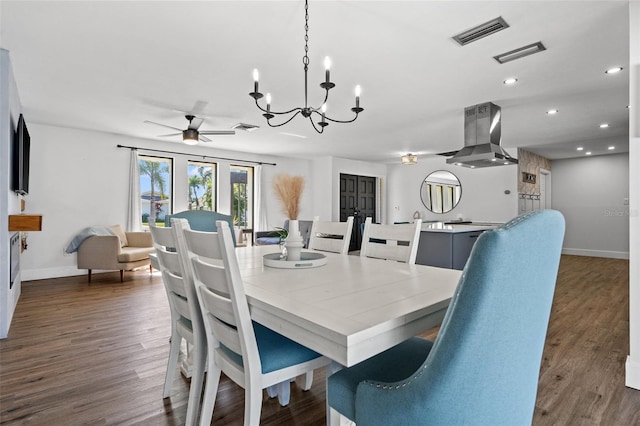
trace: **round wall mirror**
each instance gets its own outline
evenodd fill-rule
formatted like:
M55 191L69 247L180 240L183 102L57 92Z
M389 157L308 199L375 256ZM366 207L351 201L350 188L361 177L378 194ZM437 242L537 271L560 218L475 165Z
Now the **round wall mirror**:
M422 183L420 193L422 202L428 210L434 213L446 213L454 209L460 200L461 196L461 185L459 179L452 173L448 171L439 170L433 172L426 177Z

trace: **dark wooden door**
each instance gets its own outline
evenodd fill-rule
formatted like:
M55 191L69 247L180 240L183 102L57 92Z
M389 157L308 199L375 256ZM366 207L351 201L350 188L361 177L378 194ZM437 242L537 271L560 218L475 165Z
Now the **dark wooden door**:
M362 238L362 229L361 224L365 222L366 217L371 217L374 222L376 221L375 211L376 201L376 177L361 176L346 174L340 174L340 221L346 221L349 216L354 216L354 222L351 241L349 249L351 251L360 249Z

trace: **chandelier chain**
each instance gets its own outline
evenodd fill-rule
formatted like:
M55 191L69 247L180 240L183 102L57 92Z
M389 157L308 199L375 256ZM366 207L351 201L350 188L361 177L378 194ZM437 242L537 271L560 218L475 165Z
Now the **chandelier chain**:
M304 46L305 54L303 60L304 67L305 73L308 69L309 60L308 53L308 42L309 38L308 33L309 27L308 23L309 19L308 8L308 1L305 1L305 38L304 36L305 44L305 48Z

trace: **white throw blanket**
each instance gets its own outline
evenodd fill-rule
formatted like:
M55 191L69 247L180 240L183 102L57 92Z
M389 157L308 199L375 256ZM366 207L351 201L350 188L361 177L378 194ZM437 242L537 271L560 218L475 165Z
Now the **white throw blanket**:
M92 236L101 235L117 235L110 227L106 226L92 226L84 229L74 237L70 243L65 250L65 253L72 253L78 250L79 246L81 245L84 240Z

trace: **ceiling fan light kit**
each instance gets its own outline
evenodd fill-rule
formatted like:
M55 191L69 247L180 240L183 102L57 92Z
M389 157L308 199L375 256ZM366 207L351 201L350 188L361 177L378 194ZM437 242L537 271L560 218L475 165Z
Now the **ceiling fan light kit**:
M253 70L254 86L254 90L249 94L255 101L257 107L262 111L267 123L271 127L279 127L288 123L300 114L304 117L309 119L314 129L319 133L323 133L325 127L329 125L329 121L337 123L350 123L356 120L359 113L363 111L359 104L360 100L361 90L360 86L356 86L355 91L355 106L350 109L355 115L351 120L339 120L331 118L326 114L326 105L329 94L329 90L335 87L334 83L330 81L330 60L327 56L324 61L325 69L325 81L320 84L320 87L325 90L325 97L320 107L316 108L308 106L308 88L307 79L309 61L308 52L308 22L309 18L308 9L308 0L305 0L305 53L303 57L305 86L304 93L305 102L303 107L298 107L285 111L271 111L271 94L267 92L266 99L266 109L261 106L258 101L265 96L259 90L259 73L257 69ZM278 124L274 124L269 121L277 115L292 115L283 122ZM313 118L314 114L316 118L320 118L320 121L314 122Z
M199 140L199 138L198 131L194 129L185 129L187 130L183 130L183 143L187 144L188 145L194 145L198 144Z

